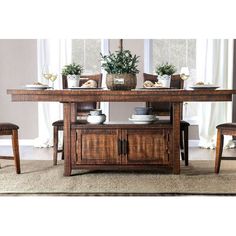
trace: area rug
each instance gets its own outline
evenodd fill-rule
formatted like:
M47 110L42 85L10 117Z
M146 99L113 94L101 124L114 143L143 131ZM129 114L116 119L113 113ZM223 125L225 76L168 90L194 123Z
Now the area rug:
M70 177L63 177L63 162L59 162L58 166L53 166L51 161L21 161L22 174L16 176L13 162L4 160L6 161L1 161L0 178L0 195L32 195L79 196L137 196L190 195L236 195L236 161L222 161L221 171L219 175L214 174L214 161L190 161L188 168L181 164L181 175L163 174L153 171L144 172L98 171L81 170L73 173L74 175Z

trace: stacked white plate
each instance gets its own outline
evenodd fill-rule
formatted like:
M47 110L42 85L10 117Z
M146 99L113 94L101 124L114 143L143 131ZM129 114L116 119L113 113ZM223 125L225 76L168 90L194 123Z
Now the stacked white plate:
M25 85L25 87L26 89L39 90L49 89L50 87L47 85L45 85L41 84L43 85L39 85L35 84L37 85L31 84L29 85Z
M128 119L133 122L135 124L149 124L154 122L158 120L155 115L133 115L131 116L133 117Z

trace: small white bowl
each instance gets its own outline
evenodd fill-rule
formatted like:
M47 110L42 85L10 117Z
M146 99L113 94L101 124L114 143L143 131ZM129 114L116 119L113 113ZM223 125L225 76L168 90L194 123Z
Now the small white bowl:
M145 120L150 119L150 120L155 119L155 115L139 115L133 114L132 116L132 120L133 119Z
M90 111L90 115L94 115L92 116L97 115L101 115L102 114L102 110L100 109L95 109Z
M90 113L87 117L87 122L91 124L101 124L105 122L106 118L105 114L97 115L90 115Z

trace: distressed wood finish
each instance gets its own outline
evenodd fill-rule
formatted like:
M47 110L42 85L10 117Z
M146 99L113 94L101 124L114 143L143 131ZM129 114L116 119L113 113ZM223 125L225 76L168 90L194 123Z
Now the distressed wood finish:
M168 164L173 164L170 161L169 152L171 148L170 141L171 130L163 128L158 128L158 124L155 128L149 129L146 127L142 129L137 126L137 130L127 129L122 132L122 137L124 149L123 154L122 163L127 164Z
M71 174L71 159L73 159L75 154L75 136L76 138L75 130L72 130L70 125L76 121L76 104L74 103L64 103L64 156L65 160L64 169L64 176L70 176Z
M18 90L12 89L7 91L11 96L13 101L39 101L62 102L64 105L64 146L65 150L64 175L67 176L71 175L71 170L80 168L99 169L155 169L163 166L167 170L172 170L173 173L180 174L180 149L179 145L180 129L180 105L185 101L232 101L232 94L236 94L236 90L181 90L177 89L151 90L116 91L104 90L45 90L41 91L29 90ZM141 164L127 164L134 160L138 162L141 157L137 155L137 161L132 153L132 157L122 151L123 158L120 165L119 157L115 164L108 163L104 156L109 152L105 149L97 160L99 164L86 164L91 163L88 157L86 162L79 164L76 159L80 149L76 147L76 141L78 134L76 130L83 129L83 125L75 123L75 118L76 110L75 103L80 102L95 102L103 101L126 102L172 102L173 108L171 123L158 123L151 125L132 125L118 124L113 127L122 130L118 132L118 137L125 139L127 134L131 132L130 130L140 130L148 127L151 129L162 129L164 133L171 129L170 143L168 147L169 156L167 161L165 155L160 155L152 160L159 164L147 164L144 157ZM124 145L128 145L129 141L135 147L133 139L139 142L144 142L139 136L139 141L135 135ZM163 149L159 148L159 151L157 148L144 154L150 159L150 153L163 152ZM96 127L97 130L103 130L105 126L99 125L87 125L86 129ZM119 141L112 149L119 152ZM90 140L89 143L94 145L94 141L90 141L96 136L88 136ZM142 144L144 150L148 145ZM86 146L86 141L84 138L83 145ZM106 140L105 136L100 140ZM101 148L101 143L106 141L99 141ZM129 129L127 133L123 131ZM162 145L167 141L162 141ZM137 152L137 148L133 153ZM92 153L93 157L96 154ZM103 164L104 162L108 164Z
M232 101L232 94L236 94L236 90L183 90L177 89L147 90L118 91L104 90L97 90L93 89L93 91L89 90L45 90L41 91L33 90L26 90L10 89L6 92L12 96L12 101L38 101L61 102L79 102L90 101L125 102L141 102L145 101L150 102L168 102L201 101Z
M95 164L93 165L102 164L121 164L121 157L119 154L119 140L121 135L119 129L109 129L104 126L103 125L104 129L94 129L88 128L85 124L82 129L77 129L77 138L76 147L77 155L75 164Z
M111 124L97 125L80 124L78 125L74 124L72 129L76 130L77 134L76 147L76 155L72 162L72 168L78 165L107 165L111 164L126 165L148 165L152 164L169 165L173 165L173 161L170 157L171 149L171 136L172 130L170 124L158 122L158 123L150 125L145 125L141 126L132 124Z
M179 159L180 153L180 138L179 140L180 134L180 116L181 116L180 112L181 108L180 110L181 103L174 103L172 104L173 110L172 122L173 126L173 140L172 145L173 143L173 149L172 154L174 158L173 159L174 163L173 164L173 173L178 174L180 173L180 157Z

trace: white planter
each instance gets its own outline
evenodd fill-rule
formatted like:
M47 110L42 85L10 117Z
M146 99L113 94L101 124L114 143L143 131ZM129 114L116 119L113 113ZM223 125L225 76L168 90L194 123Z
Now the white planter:
M161 75L163 76L158 76L158 82L161 82L164 88L165 87L170 88L171 76L172 75Z
M79 87L79 83L80 77L79 75L67 75L67 80L68 88L77 87Z

